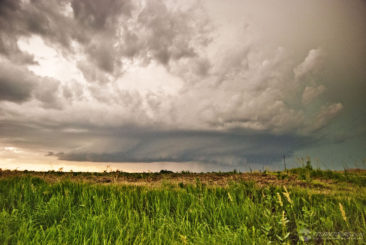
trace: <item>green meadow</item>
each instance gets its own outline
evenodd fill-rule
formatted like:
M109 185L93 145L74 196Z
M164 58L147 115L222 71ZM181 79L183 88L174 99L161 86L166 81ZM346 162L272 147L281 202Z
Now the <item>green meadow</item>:
M362 170L344 171L339 172L316 170L309 168L299 168L281 172L231 173L208 173L196 174L187 172L175 173L170 172L131 174L120 172L90 173L80 173L0 171L0 244L270 244L364 244L366 237L366 172Z

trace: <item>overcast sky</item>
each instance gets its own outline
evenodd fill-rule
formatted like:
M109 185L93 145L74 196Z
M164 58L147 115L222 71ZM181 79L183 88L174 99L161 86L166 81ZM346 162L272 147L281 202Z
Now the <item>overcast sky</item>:
M366 167L366 1L360 0L265 0L248 1L244 0L161 0L0 0L0 169L46 169L103 170L108 165L126 171L157 171L161 169L203 171L265 169L282 169L281 156L285 153L289 167L302 165L299 158L310 156L317 167L336 169L347 167Z

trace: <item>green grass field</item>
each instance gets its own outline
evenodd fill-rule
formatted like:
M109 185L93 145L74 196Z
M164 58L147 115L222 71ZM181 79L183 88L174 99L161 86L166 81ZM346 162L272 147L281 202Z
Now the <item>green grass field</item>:
M50 172L46 173L7 171L0 171L0 244L267 244L271 242L275 244L364 244L366 239L366 172L361 170L341 172L315 170L304 168L299 168L285 172L239 173L216 173L196 174L184 172L179 174L167 172L157 173L129 174L121 172L103 173L66 173Z

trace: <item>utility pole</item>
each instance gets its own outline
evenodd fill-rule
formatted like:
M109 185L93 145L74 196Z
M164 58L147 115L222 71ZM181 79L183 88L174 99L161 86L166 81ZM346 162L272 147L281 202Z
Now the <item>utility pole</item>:
M287 171L286 164L286 156L287 155L283 154L283 162L285 171Z

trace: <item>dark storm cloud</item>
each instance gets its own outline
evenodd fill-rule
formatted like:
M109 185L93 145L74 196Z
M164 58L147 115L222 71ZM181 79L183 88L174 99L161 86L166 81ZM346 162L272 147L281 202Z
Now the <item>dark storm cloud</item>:
M68 150L77 148L85 142L91 140L95 137L98 138L99 133L93 134L88 134L88 132L80 129L88 126L75 124L73 125L68 125L60 123L56 124L45 117L44 120L34 119L23 120L9 119L2 119L0 125L1 142L10 145L15 145L18 147L26 149L31 149L35 151L48 152L45 149L53 150L60 149ZM0 116L2 116L8 112L0 110Z
M58 49L67 54L75 51L71 45L72 40L80 43L89 57L98 67L107 72L111 72L113 68L111 63L115 57L112 43L104 41L115 38L115 25L118 25L115 19L117 14L124 13L126 8L130 8L128 1L86 1L75 1L70 5L70 1L55 1L57 0L45 1L42 0L32 1L29 4L16 1L1 1L0 30L1 30L0 47L0 52L6 56L13 60L18 60L22 63L33 63L32 56L19 50L17 43L18 37L29 37L32 35L39 35L50 45Z
M102 3L98 1L77 1L73 2L74 14L78 22L88 30L86 34L90 37L90 42L86 43L86 51L90 57L89 62L94 64L103 71L109 73L113 73L116 67L123 67L120 58L137 59L142 59L147 65L152 59L164 65L169 66L169 62L178 60L184 58L194 58L197 54L195 45L200 45L208 39L204 37L205 29L205 23L196 18L199 9L191 9L187 11L173 10L168 8L164 2L155 0L153 1L147 1L143 7L134 4L128 1L110 1ZM84 75L89 78L88 74Z
M17 12L20 7L20 1L14 0L4 0L0 2L0 54L4 55L10 58L15 62L20 63L34 63L33 58L31 55L21 52L18 47L16 43L16 36L18 32L15 24L13 20L16 20Z
M119 128L98 127L84 124L55 124L46 119L42 122L28 121L30 122L2 121L0 128L0 133L8 144L35 149L43 149L45 155L62 160L75 161L108 162L197 162L204 164L216 164L229 167L249 167L256 164L272 165L282 158L283 154L289 156L298 149L315 143L317 139L303 136L285 135L237 131L233 132L165 130L154 128L139 128L132 125Z
M84 53L87 54L83 67L93 65L91 69L98 70L102 73L117 75L123 71L121 60L124 56L130 59L139 58L149 62L153 59L165 65L171 60L178 60L182 58L196 56L196 44L208 42L204 35L207 24L194 17L199 16L199 8L193 8L185 11L169 9L161 0L148 1L144 6L132 1L122 1L114 0L102 1L94 0L58 1L54 0L48 1L39 0L28 3L18 1L1 1L0 28L1 32L0 45L0 52L4 55L20 60L24 63L33 63L32 56L19 50L16 41L19 37L28 37L33 34L41 35L47 43L59 49L66 54L75 51L71 44L73 41L79 44ZM82 69L86 78L90 80L89 70Z
M23 69L18 68L4 62L5 63L0 63L0 101L23 102L31 98L32 91L36 84L36 81L31 77L27 77L26 74L27 72Z
M74 11L74 16L81 24L87 28L90 28L98 30L112 29L113 31L120 14L130 16L133 8L132 2L128 0L125 1L113 0L97 1L99 0L73 0L72 3L72 7Z
M125 25L126 20L131 17L131 12L135 7L131 1L123 1L113 0L101 1L93 0L91 1L85 0L79 1L72 1L71 7L72 6L75 23L80 29L84 29L84 40L79 40L85 48L85 51L88 55L88 60L79 66L81 67L85 77L88 81L106 81L105 75L103 77L103 72L114 74L113 73L116 69L122 65L119 60L119 51L115 44L119 42L117 37L118 29L121 26ZM101 70L101 76L92 78L89 74L95 70L96 68ZM90 69L85 69L86 65L90 67Z
M195 162L220 164L228 166L247 166L253 163L259 163L270 165L281 159L283 154L290 155L296 150L315 141L309 137L304 137L289 135L280 135L236 132L218 133L220 132L174 131L153 131L144 129L130 128L115 131L115 136L108 138L108 143L106 144L103 138L88 147L90 149L83 149L66 153L56 154L62 160L104 162L188 162L195 161ZM102 146L103 151L99 152Z
M37 34L46 38L63 46L69 46L70 37L75 36L76 32L72 30L73 26L71 22L58 11L62 8L66 2L64 1L32 1L28 4L22 2L18 0L11 1L5 0L7 1L1 1L0 6L1 11L0 18L0 29L2 33L2 41L0 47L2 46L4 54L12 55L13 51L19 51L16 42L18 37L24 36L26 37L32 34Z
M137 33L131 34L136 36L129 37L128 41L138 40L138 45L134 47L134 51L139 52L139 56L150 52L153 58L164 64L168 64L170 60L176 60L185 57L193 57L197 55L195 50L191 43L193 38L200 38L200 32L204 32L203 26L199 26L200 23L193 21L189 18L195 17L194 14L190 15L185 12L175 11L170 11L162 1L148 1L147 5L139 15L137 21L138 24L143 27ZM130 42L125 43L130 44Z
M16 103L20 103L28 101L33 98L37 99L41 103L41 107L48 108L61 108L62 106L58 100L59 96L57 94L59 83L53 79L49 78L42 78L37 76L33 73L21 66L14 65L8 62L0 62L0 101L8 101Z

